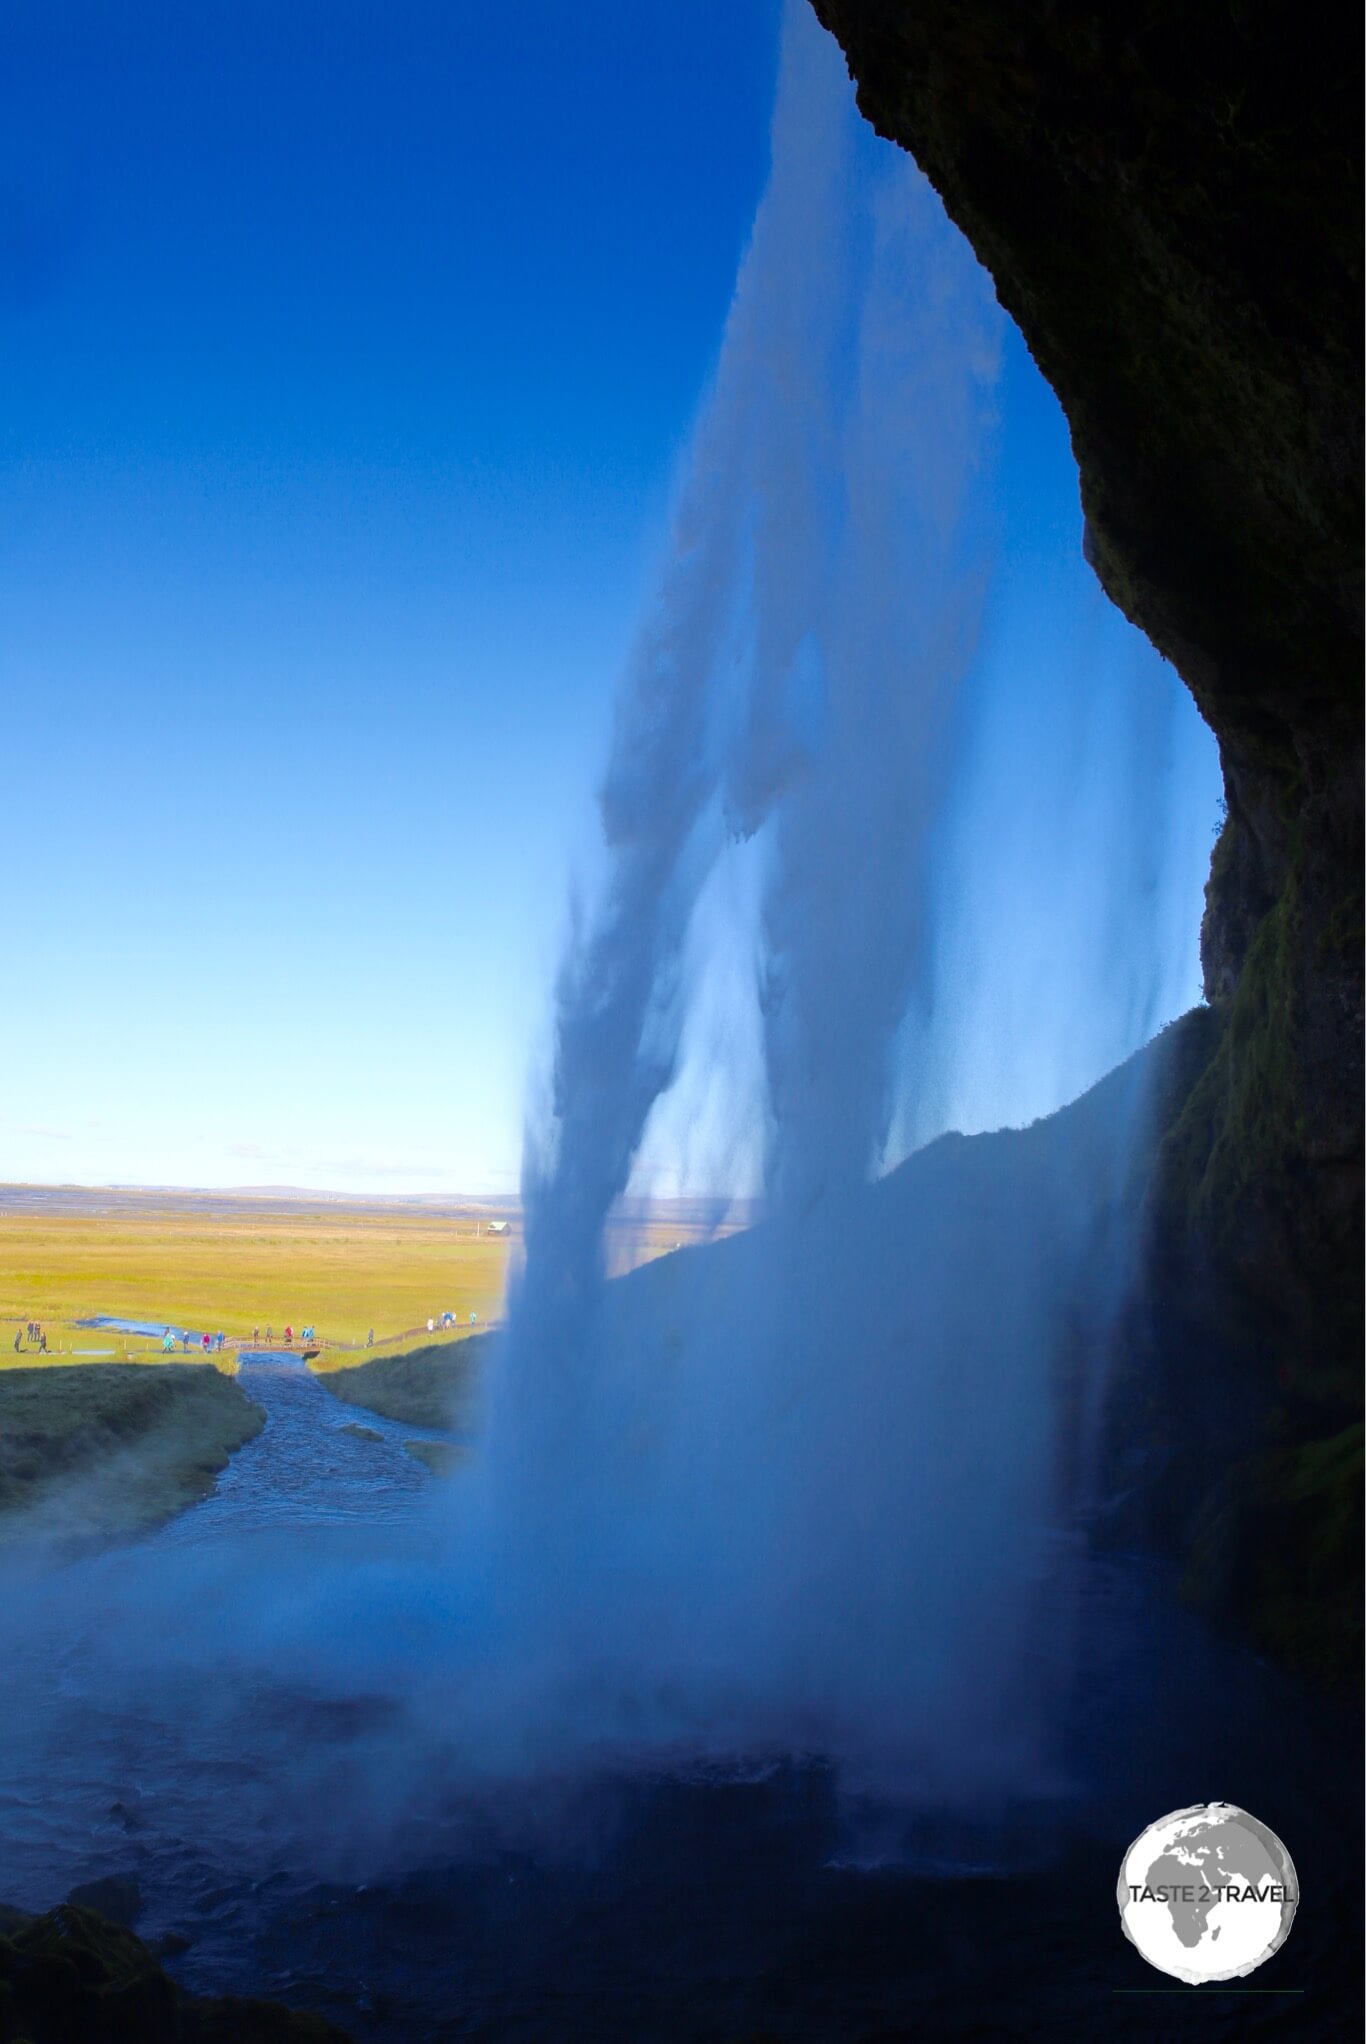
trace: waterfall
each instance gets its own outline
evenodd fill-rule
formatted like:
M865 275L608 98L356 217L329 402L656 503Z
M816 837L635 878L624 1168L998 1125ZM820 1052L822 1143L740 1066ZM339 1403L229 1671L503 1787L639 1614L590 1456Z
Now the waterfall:
M608 870L596 908L575 927L558 980L549 1104L527 1136L525 1258L490 1396L484 1452L460 1499L451 1566L473 1591L460 1623L498 1697L499 1741L662 1756L816 1749L908 1793L978 1795L1038 1773L1049 1707L1051 1385L1060 1324L1090 1298L1126 1141L1133 1103L1079 1153L1030 1131L987 1150L948 1140L877 1183L897 1151L942 1129L939 1110L1038 1108L1009 1061L1025 1042L1058 1038L1055 1107L1174 1013L1170 939L1207 848L1197 840L1175 880L1162 841L1161 763L1197 731L1173 680L1129 654L1117 681L1152 698L1147 720L1102 712L1103 767L1059 756L1058 712L1080 730L1116 679L1054 649L1043 715L1005 766L981 740L982 705L1005 692L990 655L1002 322L985 277L913 165L860 123L837 50L800 5L785 16L770 173L679 492L670 546L620 690L601 804ZM766 1219L754 1232L607 1285L603 1245L608 1217L660 1142L687 1132L692 1101L762 1177ZM1052 870L1040 859L1032 936L1053 958L1051 985L1023 970L1018 833L998 806L1041 792L1069 843ZM1117 924L1137 956L1091 941ZM1072 1006L1097 1017L1079 1048Z

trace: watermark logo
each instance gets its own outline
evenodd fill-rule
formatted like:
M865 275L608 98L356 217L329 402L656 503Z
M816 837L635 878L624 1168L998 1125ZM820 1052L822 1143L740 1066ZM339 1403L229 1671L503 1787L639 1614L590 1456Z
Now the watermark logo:
M1120 1871L1117 1896L1123 1930L1149 1964L1180 1981L1197 1984L1242 1978L1259 1967L1282 1946L1290 1932L1299 1899L1298 1879L1288 1851L1270 1828L1233 1804L1212 1803L1172 1812L1147 1827L1127 1850Z

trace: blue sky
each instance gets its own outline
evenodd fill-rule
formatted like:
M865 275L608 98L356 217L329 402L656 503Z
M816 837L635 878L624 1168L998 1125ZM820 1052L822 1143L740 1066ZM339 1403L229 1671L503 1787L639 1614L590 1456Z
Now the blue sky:
M764 166L776 19L770 6L517 5L94 5L7 7L0 29L1 232L0 632L12 807L6 922L13 998L3 1022L5 1176L409 1186L515 1184L523 1069L563 922L569 854L583 843L610 695L679 449L710 367Z
M764 177L778 22L773 0L476 4L88 4L19 0L0 16L0 661L10 743L1 1177L214 1185L286 1182L379 1191L513 1189L526 1067L543 1017L573 872L592 868L592 796L605 747L612 688L665 523L672 480L717 349L737 264ZM1006 365L1011 570L1021 591L1078 553L1075 481L1057 408L1013 340Z

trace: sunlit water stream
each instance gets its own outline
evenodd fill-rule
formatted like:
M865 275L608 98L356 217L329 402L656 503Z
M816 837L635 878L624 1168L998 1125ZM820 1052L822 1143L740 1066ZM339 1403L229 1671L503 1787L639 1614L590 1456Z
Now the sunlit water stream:
M429 1488L430 1476L402 1444L411 1439L449 1440L450 1434L392 1420L331 1398L300 1359L285 1352L247 1351L240 1360L240 1382L267 1413L267 1426L254 1447L235 1456L208 1499L157 1537L169 1546L281 1523L298 1527L381 1521L401 1514ZM361 1425L381 1439L367 1441L349 1430Z

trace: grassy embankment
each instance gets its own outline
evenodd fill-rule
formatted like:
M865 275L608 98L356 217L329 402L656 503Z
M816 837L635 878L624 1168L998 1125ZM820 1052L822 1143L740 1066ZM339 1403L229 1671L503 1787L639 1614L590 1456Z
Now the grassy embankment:
M259 1431L263 1415L228 1375L203 1364L154 1370L119 1364L94 1364L78 1368L12 1368L0 1373L0 1544L20 1539L77 1540L125 1536L154 1525L208 1494L231 1454Z
M325 1367L329 1359L321 1357L315 1367L324 1386L344 1403L373 1411L400 1423L437 1428L467 1424L471 1416L479 1371L487 1354L490 1336L474 1336L455 1343L427 1344L388 1356L377 1356L353 1366Z

